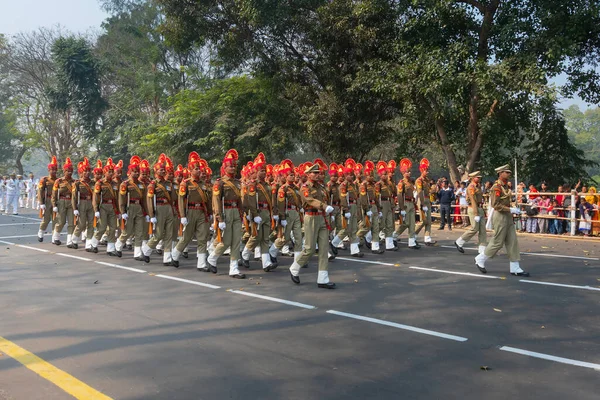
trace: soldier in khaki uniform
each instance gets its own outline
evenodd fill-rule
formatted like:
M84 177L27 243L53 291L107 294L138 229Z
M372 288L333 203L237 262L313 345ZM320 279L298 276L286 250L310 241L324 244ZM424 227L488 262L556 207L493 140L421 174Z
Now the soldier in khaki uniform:
M142 243L142 251L145 257L149 257L153 250L157 248L158 243L162 240L165 245L163 252L163 266L172 266L171 251L171 244L173 232L174 215L173 210L172 183L166 180L167 157L163 154L161 154L158 161L154 165L155 179L147 186L146 205L150 221L153 225L153 230L154 234L150 239L147 244Z
M60 245L60 234L65 224L67 224L67 247L72 249L73 245L72 238L74 227L74 216L72 206L72 190L74 181L72 177L73 169L73 165L69 157L67 158L63 166L64 177L58 179L54 182L52 196L51 200L53 208L57 221L54 227L52 242L56 245Z
M480 254L484 252L487 244L486 225L485 213L483 209L483 194L480 183L481 175L480 171L476 171L468 175L471 181L467 189L467 193L468 213L470 221L472 221L470 230L466 232L454 242L459 252L464 253L463 245L476 235L478 235L478 249Z
M224 253L227 248L231 248L230 255L229 275L231 278L244 279L245 275L239 272L237 260L239 256L242 227L242 215L244 211L242 203L241 181L235 178L238 161L238 154L235 149L231 149L226 154L221 168L222 174L221 178L217 180L213 186L213 193L212 197L213 211L216 225L215 232L217 235L217 243L214 250L207 259L207 263L210 271L217 274L217 262L219 257Z
M421 223L415 232L415 238L424 227L425 229L424 243L428 246L433 246L436 242L431 239L431 211L430 190L430 186L428 174L429 168L429 161L424 157L420 162L419 168L421 175L416 179L415 184L417 192L417 196L418 206L421 211Z
M302 265L306 265L315 252L317 243L321 249L326 249L329 243L329 216L335 209L329 204L326 189L322 186L317 184L318 176L320 172L320 167L318 164L312 165L309 163L305 172L308 177L307 183L303 185L300 191L302 206L305 212L304 228L305 242L302 252L298 258L294 261L289 269L292 281L296 284L300 284L299 272ZM329 281L328 268L328 256L326 251L320 251L318 257L318 273L317 286L320 288L331 289L335 289L335 283Z
M344 248L343 239L337 235L343 231L343 224L342 220L343 216L341 212L341 201L339 191L339 186L340 168L341 166L335 163L331 163L328 168L328 172L330 179L327 184L328 197L330 201L330 205L335 208L331 215L331 224L334 231L334 236L331 242L329 255L329 260L334 260L338 253L338 248Z
M351 256L361 258L365 255L359 250L359 241L357 237L358 227L363 218L363 204L360 197L360 191L355 181L357 169L354 160L349 159L345 162L344 171L345 180L341 183L339 188L340 192L341 210L345 219L346 228L337 236L342 240L345 234L349 237Z
M107 254L111 256L118 256L115 247L115 235L117 223L117 219L119 214L117 209L118 193L119 188L113 178L115 165L110 157L103 168L104 178L95 183L94 192L92 203L95 212L95 216L99 221L94 237L92 239L92 251L97 253L97 247L102 236L106 231L107 239Z
M173 250L183 235L183 224L180 223L182 217L179 213L178 201L179 191L179 185L184 181L183 174L184 168L180 163L175 170L174 168L172 183L173 183L173 188L172 197L175 203L174 211L173 236L172 248ZM188 257L188 249L184 248L182 252L180 252L183 257L187 259Z
M54 183L57 177L58 164L55 156L53 156L51 161L47 166L49 174L48 176L41 178L38 184L38 203L40 206L40 218L42 218L42 222L40 224L38 232L38 241L42 243L44 232L51 220L53 224L53 229L56 222L53 215L51 198L53 190Z
M139 261L143 260L147 262L150 260L142 254L142 239L143 239L145 216L147 215L145 191L145 186L139 181L141 158L135 155L131 157L128 169L128 179L122 182L119 188L119 209L124 225L120 237L117 239L115 247L117 252L121 253L124 246L128 239L134 237L134 259Z
M490 210L494 233L484 252L476 256L475 261L477 268L483 273L487 273L485 266L486 260L493 257L504 245L510 262L510 275L530 277L530 274L522 270L519 263L520 255L518 243L513 218L513 214L520 214L520 209L516 207L511 207L512 192L508 185L511 173L510 167L507 164L494 170L499 174L499 179L495 182L490 191L490 202L492 210Z
M140 175L139 179L140 183L144 186L144 200L147 196L147 188L151 181L150 175L151 171L150 165L148 160L143 159L140 164ZM145 218L143 225L142 248L146 245L150 237L149 229L150 225L150 216L146 213ZM143 249L142 251L142 258L145 262L145 258L143 255Z
M282 249L284 245L290 242L292 234L294 239L294 259L296 262L301 253L302 245L302 220L303 216L300 212L302 205L300 195L295 186L294 183L296 177L294 167L290 160L285 160L282 165L279 173L286 177L286 181L278 190L277 198L280 223L284 230L284 234L275 241L274 246L278 249Z
M80 238L83 232L86 232L85 248L89 253L92 248L92 239L94 232L93 222L94 220L94 210L92 206L93 188L94 185L90 178L91 166L88 159L84 156L84 160L78 163L78 174L80 179L73 184L73 189L71 197L73 212L77 222L73 234L73 244L72 248L77 249Z
M394 231L394 205L396 201L396 187L389 177L395 171L395 162L387 163L383 161L379 161L377 165L377 169L380 179L376 184L379 195L379 199L381 207L382 216L380 220L380 228L383 230L385 238L385 250L397 251L398 247L394 243L393 235Z
M210 190L206 183L206 161L201 159L197 152L192 152L188 157L188 170L191 171L191 177L179 183L178 208L181 223L184 227L183 234L177 245L173 249L172 257L174 262L178 263L179 257L187 247L195 235L198 243L197 250L197 270L203 272L210 272L210 268L207 265L207 245L210 224L209 219L212 214L212 200Z
M249 183L245 196L245 202L249 211L248 215L253 223L252 229L252 233L242 252L243 264L247 269L249 266L249 260L256 247L260 247L260 252L262 263L262 267L265 272L269 272L277 268L277 259L269 253L269 239L271 232L271 228L278 222L279 218L275 196L270 186L266 181L266 161L263 153L259 153L253 163L253 167L256 172L256 181Z
M376 184L374 176L375 164L371 161L365 161L364 173L365 177L359 187L362 202L365 206L365 217L360 226L357 235L360 241L363 237L368 244L370 242L372 253L377 254L381 254L385 251L379 247L380 220L383 216L380 200L380 191L381 186Z
M400 161L400 171L403 175L403 179L397 184L397 200L399 209L403 219L402 223L397 228L396 232L398 239L403 232L408 228L408 247L412 249L418 249L421 247L416 243L415 236L415 210L414 197L415 187L411 178L410 179L412 163L409 159L405 158Z

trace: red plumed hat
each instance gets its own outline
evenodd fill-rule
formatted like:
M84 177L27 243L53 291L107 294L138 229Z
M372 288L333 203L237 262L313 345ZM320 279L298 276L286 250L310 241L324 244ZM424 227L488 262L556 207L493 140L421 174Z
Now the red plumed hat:
M261 152L260 152L255 159L253 165L254 170L257 170L265 166L266 164L266 160L265 155Z
M104 172L107 173L105 172L112 170L113 172L115 168L115 164L113 162L112 158L108 158L106 163L103 169Z
M115 166L115 170L122 170L123 168L123 160L119 160L119 161Z
M404 158L400 160L399 166L400 172L404 174L405 173L410 171L412 167L412 163L408 158Z
M80 174L87 170L90 170L90 166L89 161L87 157L84 157L83 161L79 162L78 165L77 169Z
M346 160L344 164L344 171L343 169L344 174L346 174L353 173L356 165L356 162L352 159L350 158Z
M200 162L201 158L197 152L193 151L188 155L188 169L193 169L197 163L197 165L200 165Z
M52 169L57 170L58 168L58 164L56 156L52 156L51 161L48 165L47 167L49 171L50 170Z
M150 170L150 168L149 161L145 159L140 162L140 172L144 172L148 173Z
M223 160L223 165L229 165L227 164L237 165L238 157L239 159L238 152L234 149L230 149L226 154Z
M156 172L162 168L165 168L166 170L167 164L167 158L165 154L163 152L159 157L157 162L154 164L153 168L155 172Z
M93 170L93 173L96 174L101 174L103 171L103 165L101 160L97 160L97 162L96 166Z
M140 165L142 161L140 157L136 155L135 155L130 158L129 166L128 167L128 171L138 170L140 169Z
M426 158L422 158L419 165L419 170L421 171L428 170L430 164L428 159Z
M375 166L373 162L369 160L365 161L364 170L365 175L371 175L373 172L375 168Z
M73 165L71 159L68 157L67 157L63 166L63 171L73 171Z
M395 170L397 165L395 161L396 160L390 160L387 165L388 165L388 172L390 173L394 173Z
M377 164L376 168L378 173L380 175L387 171L387 166L386 162L382 161L379 161Z
M183 166L180 164L179 164L174 172L174 176L178 177L179 176L183 176Z
M336 174L337 174L338 170L338 165L335 163L331 163L329 166L328 173L331 177L332 176Z

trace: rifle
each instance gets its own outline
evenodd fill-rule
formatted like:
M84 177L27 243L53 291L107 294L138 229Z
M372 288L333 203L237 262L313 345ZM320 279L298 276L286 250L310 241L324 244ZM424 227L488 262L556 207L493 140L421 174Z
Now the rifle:
M128 207L130 200L130 194L128 190L127 195L127 203L125 206L125 214L128 214ZM125 222L123 218L121 218L121 230L124 231L125 229Z
M365 227L368 228L371 226L370 220L369 216L365 214ZM366 193L368 204L368 211L370 211L369 207L370 208L371 207L370 202L370 200L368 190L368 186L367 184Z
M75 183L75 187L77 192L77 203L76 201L77 207L79 207L80 197L79 187L78 187L77 183ZM78 220L77 216L74 216L74 225L77 225L77 220Z

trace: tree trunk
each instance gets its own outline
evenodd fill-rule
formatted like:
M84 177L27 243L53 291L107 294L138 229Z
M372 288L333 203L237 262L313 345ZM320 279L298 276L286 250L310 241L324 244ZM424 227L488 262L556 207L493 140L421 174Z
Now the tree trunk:
M25 153L27 149L24 145L19 151L16 156L15 163L16 166L18 171L18 174L24 176L24 171L23 166L21 160Z
M439 137L441 146L446 158L450 175L451 182L460 181L461 177L459 172L455 154L448 139L447 134L445 130L443 118L439 117L435 117L435 123L436 129Z

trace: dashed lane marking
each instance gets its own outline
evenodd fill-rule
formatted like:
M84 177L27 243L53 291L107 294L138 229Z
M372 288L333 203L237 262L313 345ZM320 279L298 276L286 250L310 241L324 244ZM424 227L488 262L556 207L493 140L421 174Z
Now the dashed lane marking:
M206 287L213 289L220 289L220 286L218 286L201 282L179 278L171 276L159 274L154 276L156 277L182 282L191 284L199 286Z
M395 264L394 263L390 263L380 262L375 261L361 260L355 258L339 257L334 258L337 260L341 260L354 262L361 263L379 265L391 266L395 266Z
M480 278L497 279L504 279L504 277L489 275L478 274L472 273L462 272L443 270L431 268L420 267L414 266L410 266L409 269L423 270L426 271L443 273L447 274L451 274L469 276Z
M233 290L229 290L229 292L246 296L253 297L261 299L275 302L289 305L306 309L316 309L317 307L310 305L292 301L261 295L247 292L243 291Z
M140 273L146 273L147 271L135 268L118 265L119 264L108 263L100 261L94 261L95 263L106 266L130 271Z
M77 256L64 253L54 253L57 255L67 257L84 261L92 261L92 260L88 258L82 257Z
M14 343L0 336L0 351L19 362L24 366L60 388L77 399L88 400L88 399L105 400L112 399L69 374Z
M546 282L527 280L520 280L520 282L527 283L543 285L562 287L579 289L595 291L600 291L600 288L597 288L589 286L583 286L573 285L554 283L550 282Z
M468 338L452 335L435 331L420 328L402 324L392 322L363 316L359 315L342 312L333 310L328 310L327 313L349 318L365 321L373 323L392 327L415 332L427 335L434 336L455 341L464 342L468 340Z
M542 353L534 352L522 349L506 346L502 346L499 350L528 356L552 361L581 367L590 368L600 372L600 364L591 363L577 360L560 357Z
M526 252L522 252L519 254L528 255L541 256L548 257L561 258L574 259L578 259L596 261L600 261L600 258L577 256L562 255L558 254L538 253ZM450 246L442 245L441 248L456 249L456 246ZM468 247L463 247L463 249L468 250L473 250L477 251L479 249Z

